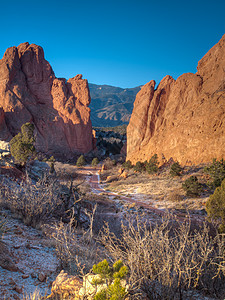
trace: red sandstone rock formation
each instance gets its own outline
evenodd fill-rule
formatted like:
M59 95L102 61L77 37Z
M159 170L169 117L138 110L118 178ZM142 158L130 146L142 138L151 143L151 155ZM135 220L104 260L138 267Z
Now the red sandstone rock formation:
M56 78L50 64L45 60L43 49L39 46L27 43L23 43L17 47L10 47L5 53L3 58L0 63L0 139L8 140L20 131L22 124L29 122L33 122L36 130L36 148L40 151L51 154L62 154L67 156L77 152L88 153L92 148L92 127L90 119L90 110L88 106L90 103L90 98L87 80L82 80L82 75L78 75L73 78L68 80Z
M171 77L166 75L155 91L155 82L151 81L145 85L137 95L132 114L127 130L127 159L133 162L149 160L156 153L161 161L164 156L168 161L171 157L183 164L191 163L196 164L210 161L214 158L220 159L225 157L225 34L222 38L199 62L196 74L189 73L181 75L176 81Z

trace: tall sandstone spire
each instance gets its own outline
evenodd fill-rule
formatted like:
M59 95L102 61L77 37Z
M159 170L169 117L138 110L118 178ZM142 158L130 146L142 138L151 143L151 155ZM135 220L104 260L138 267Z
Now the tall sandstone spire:
M56 77L50 65L45 59L42 47L32 44L24 43L16 47L12 47L6 50L4 56L0 61L0 139L9 140L18 133L22 125L27 122L31 122L35 125L36 139L36 149L45 153L69 156L78 152L86 153L92 150L92 127L90 119L90 96L87 80L82 80L82 75L78 75L67 81Z
M182 75L175 81L172 77L166 76L160 83L156 90L155 88L155 82L151 81L145 85L137 95L129 124L127 130L127 159L133 163L147 160L156 153L161 161L163 157L168 161L171 157L183 164L197 164L210 161L214 158L220 159L225 157L225 34L220 41L199 61L196 74L188 73Z

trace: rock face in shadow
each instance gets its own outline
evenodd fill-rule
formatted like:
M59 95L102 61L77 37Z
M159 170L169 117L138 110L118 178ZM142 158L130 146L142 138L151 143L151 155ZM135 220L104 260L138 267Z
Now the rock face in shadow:
M127 159L133 162L149 160L153 154L157 154L161 162L172 158L178 161L182 164L197 164L210 161L214 158L220 159L225 157L225 52L225 34L220 41L199 61L196 74L189 73L181 75L176 81L171 77L167 75L160 83L156 90L155 87L155 82L151 81L145 85L137 95L132 114L127 130Z
M49 63L45 60L43 49L35 44L24 43L16 47L12 47L7 49L0 63L0 139L9 140L13 136L19 132L22 125L27 122L33 122L35 126L36 140L36 148L40 151L51 154L62 154L69 156L78 152L86 153L92 150L92 127L90 119L90 98L88 84L87 80L82 80L82 75L78 75L73 78L68 80L56 78L54 73Z

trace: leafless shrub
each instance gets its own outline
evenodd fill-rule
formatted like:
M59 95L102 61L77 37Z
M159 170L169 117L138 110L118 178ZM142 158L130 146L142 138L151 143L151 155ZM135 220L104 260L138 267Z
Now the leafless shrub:
M72 216L69 223L65 224L62 221L57 224L53 225L45 225L44 230L47 235L55 241L55 245L57 254L61 262L62 268L66 269L72 274L78 274L82 276L89 272L93 265L99 262L105 257L102 252L97 246L92 230L94 215L96 209L96 205L92 213L89 212L90 226L88 230L84 232L84 231L76 227L76 219Z
M122 228L122 237L118 239L115 234L111 233L108 226L105 227L100 236L100 241L108 251L110 256L115 260L121 259L129 269L129 282L134 299L138 298L137 291L143 295L147 295L148 299L182 299L186 290L199 290L217 297L224 296L225 291L224 282L224 263L225 253L224 248L225 242L224 237L218 235L214 238L210 236L208 227L204 223L201 229L193 233L190 229L191 221L180 223L167 218L162 223L151 226L137 215L136 218L129 217L126 224L123 221Z
M107 170L111 169L115 167L116 163L115 161L109 158L106 158L104 162L104 164Z
M85 237L89 243L92 241L94 236L93 235L93 228L94 216L97 208L97 204L95 204L95 205L92 212L90 212L86 209L85 208L85 212L89 219L89 222L90 224L88 229L84 234Z
M31 181L19 183L8 180L5 178L1 183L1 203L23 219L24 223L31 226L35 227L40 224L41 224L53 216L55 217L59 216L63 214L65 209L65 200L63 197L61 187L56 180L52 179L48 180L40 180L38 183L34 184Z
M172 202L180 202L184 200L183 194L182 196L178 191L171 191L168 196L168 200Z

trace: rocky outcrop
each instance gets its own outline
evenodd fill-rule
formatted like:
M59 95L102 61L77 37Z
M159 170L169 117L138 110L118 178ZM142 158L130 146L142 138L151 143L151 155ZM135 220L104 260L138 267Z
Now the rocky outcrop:
M39 46L27 43L23 43L17 47L11 47L6 51L2 60L0 60L0 139L7 140L19 132L22 125L27 122L33 122L36 130L36 147L39 151L51 154L63 154L67 156L77 152L88 153L92 148L92 127L90 119L90 98L87 80L82 80L82 75L78 75L73 78L68 80L56 78L50 64L45 60L43 49Z
M152 155L157 154L161 162L165 159L169 160L171 157L183 164L196 164L210 161L214 158L220 159L225 157L225 47L225 34L222 38L199 62L196 74L188 73L181 76L175 81L172 77L166 76L160 83L156 90L155 87L155 82L151 81L145 85L137 95L132 114L127 130L127 160L134 162L148 160Z

